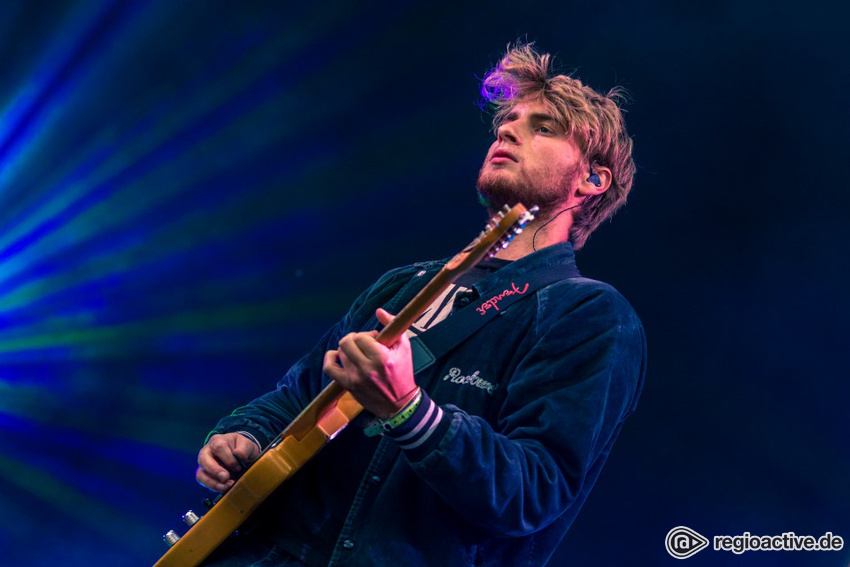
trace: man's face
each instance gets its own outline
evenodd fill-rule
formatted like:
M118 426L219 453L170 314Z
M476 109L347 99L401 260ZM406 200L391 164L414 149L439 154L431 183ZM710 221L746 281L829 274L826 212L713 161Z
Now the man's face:
M511 206L521 201L527 207L538 205L543 213L550 212L558 206L569 206L575 198L575 193L582 170L582 154L578 147L551 115L544 102L532 100L518 102L499 126L496 139L491 146L479 174L477 185L479 193L487 202L490 210L497 210L506 204Z

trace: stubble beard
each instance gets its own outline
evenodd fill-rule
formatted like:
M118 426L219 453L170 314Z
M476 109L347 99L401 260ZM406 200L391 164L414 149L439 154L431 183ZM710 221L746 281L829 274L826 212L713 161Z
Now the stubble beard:
M558 171L547 170L540 173L536 181L523 170L514 175L507 171L488 168L486 161L480 170L476 186L480 201L492 214L505 206L511 207L520 202L527 207L536 205L541 209L538 218L547 218L562 206L567 200L571 189L575 186L577 177L581 169L581 164L577 164L566 171Z

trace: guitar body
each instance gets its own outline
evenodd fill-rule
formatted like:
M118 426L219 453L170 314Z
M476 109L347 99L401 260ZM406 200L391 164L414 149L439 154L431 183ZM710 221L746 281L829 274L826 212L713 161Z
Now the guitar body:
M352 395L336 383L332 381L263 452L228 491L220 497L208 512L190 527L187 533L176 541L153 567L196 567L236 530L278 487L295 473L362 412L363 408ZM387 346L392 345L451 282L486 256L494 256L496 247L503 247L532 217L537 208L528 211L519 203L511 209L506 208L490 221L486 229L466 248L452 259L396 316L377 336L376 340Z

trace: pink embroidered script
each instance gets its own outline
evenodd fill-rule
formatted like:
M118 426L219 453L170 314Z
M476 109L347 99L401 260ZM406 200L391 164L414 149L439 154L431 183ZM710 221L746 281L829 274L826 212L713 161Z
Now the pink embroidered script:
M499 311L498 303L507 296L518 294L524 294L528 289L529 285L527 282L521 290L512 281L510 288L482 303L481 306L477 307L477 311L483 316L491 308Z

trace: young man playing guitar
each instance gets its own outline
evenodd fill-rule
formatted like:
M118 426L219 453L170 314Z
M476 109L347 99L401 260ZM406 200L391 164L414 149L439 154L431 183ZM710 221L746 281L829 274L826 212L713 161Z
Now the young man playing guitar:
M549 55L536 52L530 44L513 47L483 81L482 94L495 108L495 138L479 173L478 190L491 212L519 202L540 207L538 218L493 258L468 271L440 295L399 340L385 347L374 328L388 324L397 312L445 263L425 262L391 271L358 298L347 315L268 393L221 420L198 455L197 481L215 491L228 492L243 470L332 379L366 409L356 425L349 427L271 495L239 530L212 553L203 565L422 565L542 565L547 562L589 493L626 417L635 410L645 370L645 341L640 321L626 301L611 286L579 276L573 251L582 247L593 230L625 203L635 173L631 145L614 90L603 96L571 77L550 74ZM473 331L465 331L460 321L473 321L476 314L493 316Z

